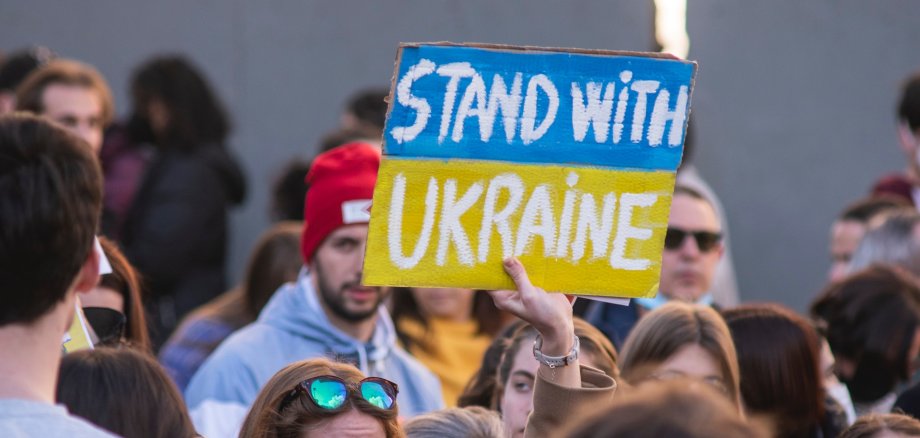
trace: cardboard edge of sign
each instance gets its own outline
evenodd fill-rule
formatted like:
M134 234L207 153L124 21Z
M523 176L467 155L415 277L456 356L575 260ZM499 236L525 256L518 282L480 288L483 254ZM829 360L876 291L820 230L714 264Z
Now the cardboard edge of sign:
M416 48L424 46L461 47L475 48L498 51L525 53L571 53L589 55L614 56L622 56L652 58L679 62L691 65L692 69L688 98L691 103L699 64L695 61L681 59L669 53L614 50L530 46L524 45L513 45L471 42L457 43L445 41L437 42L401 42L398 46L390 86L390 90L385 100L387 104L386 119L389 120L393 107L395 89L398 78L403 49L408 48ZM387 150L386 134L384 133L381 139L382 150L384 155L388 155ZM684 132L685 136L692 108L688 108L687 118L684 124Z

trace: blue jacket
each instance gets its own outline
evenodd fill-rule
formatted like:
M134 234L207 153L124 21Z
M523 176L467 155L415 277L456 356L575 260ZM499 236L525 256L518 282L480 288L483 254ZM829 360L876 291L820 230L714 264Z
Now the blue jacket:
M193 412L203 405L211 405L208 416L213 417L213 406L237 406L223 413L238 412L240 406L249 407L264 384L278 371L290 363L308 358L321 357L352 363L368 376L384 377L397 383L400 390L397 400L401 417L410 417L444 407L439 381L435 376L396 344L396 333L387 310L383 306L379 307L376 327L371 340L366 344L353 338L334 327L328 320L314 291L308 274L304 269L296 283L285 284L276 292L256 321L230 336L205 362L191 380L185 392L186 401L198 427L202 423L233 421L228 418L201 418L201 412Z

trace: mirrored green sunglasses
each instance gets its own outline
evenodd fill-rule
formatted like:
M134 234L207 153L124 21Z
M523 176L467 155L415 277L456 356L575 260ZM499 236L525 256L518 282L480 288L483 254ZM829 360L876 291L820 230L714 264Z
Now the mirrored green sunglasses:
M398 392L398 387L395 383L385 379L376 377L367 377L356 384L352 385L338 377L326 375L312 378L299 383L282 401L279 411L282 411L302 394L306 394L315 405L323 409L334 411L340 409L345 403L350 389L370 404L382 410L389 410L393 408Z

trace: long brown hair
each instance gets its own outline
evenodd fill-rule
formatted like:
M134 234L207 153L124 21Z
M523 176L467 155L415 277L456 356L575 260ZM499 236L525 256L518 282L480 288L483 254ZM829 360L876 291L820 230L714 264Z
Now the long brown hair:
M825 334L835 358L852 361L856 366L852 376L839 376L846 382L854 402L868 402L875 401L894 389L897 383L908 380L911 374L909 353L916 331L920 326L920 289L912 277L894 268L882 265L875 265L851 275L843 280L829 285L811 305L811 314Z
M621 352L620 367L624 379L631 384L636 384L648 378L653 369L670 358L682 348L688 345L698 345L710 353L720 366L728 395L741 411L739 368L735 348L729 330L721 316L713 308L672 301L646 315L639 321L628 337Z
M213 317L238 329L254 321L277 289L287 282L296 280L299 269L302 265L300 254L300 238L303 226L301 221L283 221L276 224L262 234L252 251L242 284L227 293L234 294L235 298L222 297L211 301L196 312L202 316ZM214 344L210 349L217 348Z
M326 420L351 409L356 409L362 413L378 419L382 424L388 438L400 438L404 436L397 420L398 412L397 404L390 410L382 410L359 398L349 397L343 410L331 411L318 407L304 397L300 397L281 410L281 403L299 383L311 378L326 375L336 376L349 383L357 383L365 377L359 370L350 364L338 363L322 358L317 358L292 363L275 374L265 385L254 402L242 426L239 438L299 438L305 429L317 426Z
M129 343L146 352L151 352L151 344L143 302L140 278L139 274L123 254L116 243L101 235L98 239L113 272L100 276L99 286L114 290L122 296L124 301L124 313L126 318L125 337Z
M776 304L753 304L727 310L723 314L735 344L741 375L741 394L749 414L764 414L772 421L779 436L788 437L804 437L811 436L824 418L824 390L819 361L819 337L809 322L791 310Z
M61 362L56 394L57 402L65 405L70 413L81 417L119 436L151 438L187 438L197 435L189 418L185 404L176 386L157 362L147 353L125 346L118 348L102 347L91 350L83 350L65 355Z

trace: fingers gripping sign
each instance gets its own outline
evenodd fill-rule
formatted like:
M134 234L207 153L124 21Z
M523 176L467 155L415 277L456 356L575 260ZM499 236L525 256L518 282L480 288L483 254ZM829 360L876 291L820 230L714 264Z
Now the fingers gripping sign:
M572 349L574 340L573 317L571 303L573 298L559 293L549 293L531 283L525 268L518 259L513 257L504 260L503 265L505 270L515 283L517 290L500 290L490 292L495 302L496 306L513 314L533 326L541 335L544 341L543 352L549 355L563 355Z

